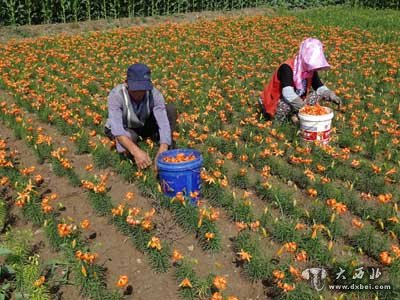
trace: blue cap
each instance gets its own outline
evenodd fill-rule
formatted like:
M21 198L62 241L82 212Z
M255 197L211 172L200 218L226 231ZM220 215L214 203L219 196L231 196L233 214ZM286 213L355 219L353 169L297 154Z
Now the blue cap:
M135 91L142 90L152 90L153 86L152 82L151 81L151 72L148 66L144 64L138 63L137 63L130 66L129 67L127 71L127 77L128 89L131 90Z

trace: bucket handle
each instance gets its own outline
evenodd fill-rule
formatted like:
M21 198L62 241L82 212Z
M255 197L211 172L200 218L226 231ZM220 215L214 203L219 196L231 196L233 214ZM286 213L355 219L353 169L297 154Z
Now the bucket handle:
M161 183L162 187L162 189L163 191L174 192L174 189L163 179Z

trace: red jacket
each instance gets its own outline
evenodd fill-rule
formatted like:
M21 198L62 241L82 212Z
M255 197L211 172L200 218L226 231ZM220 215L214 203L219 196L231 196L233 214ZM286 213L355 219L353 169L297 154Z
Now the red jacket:
M261 98L262 98L265 111L272 117L275 115L279 102L282 97L282 92L281 83L278 77L278 72L279 66L275 71L270 82L266 85L264 89L261 93ZM283 63L290 66L294 71L294 58L291 58ZM305 93L302 97L304 100L310 87L312 82L312 76L307 81L307 89Z

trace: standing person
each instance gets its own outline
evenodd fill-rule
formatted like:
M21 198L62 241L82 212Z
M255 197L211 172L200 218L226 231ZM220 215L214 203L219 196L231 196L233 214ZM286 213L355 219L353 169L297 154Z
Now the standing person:
M116 143L116 148L118 152L132 157L139 169L143 169L149 167L152 163L149 154L138 146L139 137L145 138L149 137L159 141L159 149L155 159L156 161L159 154L173 147L172 134L175 129L177 115L175 106L171 104L166 105L163 96L160 91L153 86L151 79L151 72L148 66L139 62L130 66L127 70L127 76L125 83L117 85L109 94L108 99L108 118L105 127L105 134L111 139L115 139Z
M332 91L323 84L317 72L331 68L324 55L322 42L314 38L307 38L301 43L299 51L297 55L280 65L273 75L269 83L264 89L259 100L264 117L268 119L274 118L280 122L290 117L294 123L298 123L297 113L305 104L312 105L316 104L319 98L332 102L340 106L342 103L341 99ZM309 94L310 86L315 91Z

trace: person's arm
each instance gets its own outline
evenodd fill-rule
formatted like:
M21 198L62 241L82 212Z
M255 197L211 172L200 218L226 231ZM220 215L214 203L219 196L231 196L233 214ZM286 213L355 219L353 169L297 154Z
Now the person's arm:
M316 91L317 95L324 99L324 100L333 102L339 106L342 104L342 100L336 94L323 84L319 77L317 72L314 72L314 74L312 80L312 86L315 91Z
M294 87L293 75L293 71L291 67L287 64L283 64L279 67L278 72L278 74L277 75L280 82L282 88L289 87Z
M124 129L123 125L122 114L122 100L120 96L115 92L111 92L108 99L108 114L111 128L111 132L115 137L118 142L134 157L135 161L139 168L144 168L148 167L152 163L147 153L142 150L131 140L130 135L128 131Z
M167 151L169 146L171 143L171 130L166 110L165 101L163 96L157 89L153 89L153 94L154 104L153 113L159 128L160 146L154 160L154 167L157 172L157 164L158 156L163 152Z
M294 89L293 75L293 71L291 67L287 64L283 64L279 67L277 76L281 84L283 98L291 105L293 109L297 111L304 106L304 102L296 93Z
M117 141L130 153L135 157L137 155L142 151L137 144L132 141L128 136L122 135L118 135L120 136L116 136Z
M317 71L315 71L312 78L312 87L314 91L317 91L320 87L324 86L324 85L321 80L319 76Z
M124 128L123 123L122 101L123 101L119 95L115 91L111 91L111 92L108 98L108 117L111 129L111 132L114 137L123 136L125 136L129 138L130 136L129 132Z

